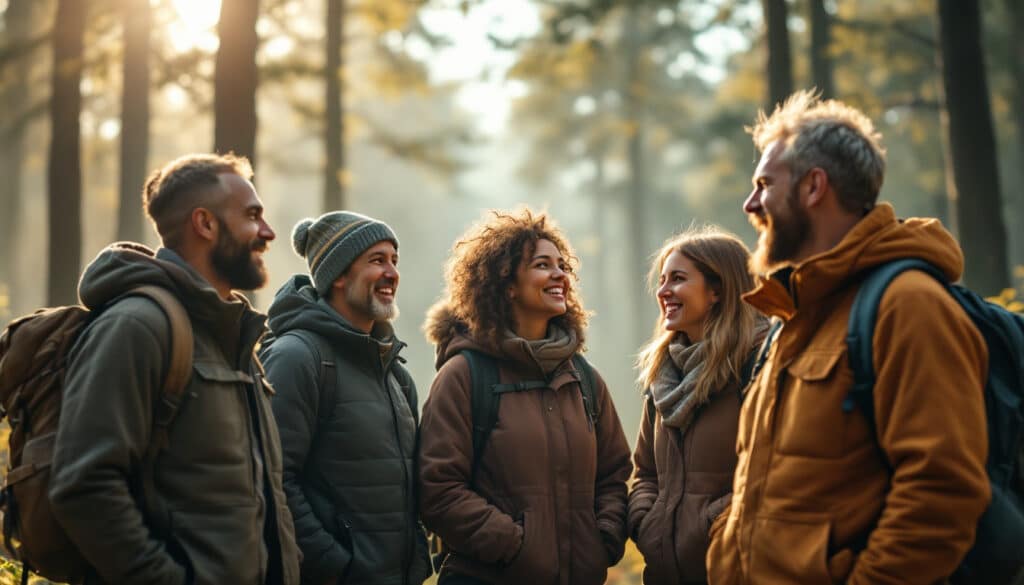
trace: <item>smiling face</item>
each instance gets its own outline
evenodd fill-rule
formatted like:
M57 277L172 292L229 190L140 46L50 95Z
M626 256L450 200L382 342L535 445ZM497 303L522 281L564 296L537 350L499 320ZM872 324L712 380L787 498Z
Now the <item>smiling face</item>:
M562 254L552 241L545 239L537 240L533 253L529 253L530 242L526 244L526 250L522 261L517 268L515 281L508 292L511 301L517 334L527 339L540 339L545 335L548 321L552 318L566 313L568 307L566 300L570 285L568 274L569 268Z
M761 157L753 178L754 188L744 205L750 221L759 233L758 244L751 261L751 268L758 273L768 273L776 269L793 263L801 258L801 249L810 237L810 219L807 210L800 206L799 193L800 182L792 177L789 165L781 160L785 147L783 141L776 141L769 146Z
M400 276L397 266L398 262L398 254L393 242L384 240L370 247L353 262L342 276L333 283L331 305L354 326L367 333L371 330L374 322L392 320L398 316L398 308L395 300Z
M220 209L215 213L220 225L215 246L210 253L210 262L217 274L234 290L253 290L261 287L267 282L267 272L262 256L276 235L263 217L263 206L251 182L237 174L225 173L220 176L222 184L227 192Z
M668 331L675 331L685 333L691 343L702 340L704 331L704 326L713 306L718 299L718 294L708 284L703 273L699 270L693 261L678 251L673 251L665 260L659 276L657 294L662 320L662 327Z

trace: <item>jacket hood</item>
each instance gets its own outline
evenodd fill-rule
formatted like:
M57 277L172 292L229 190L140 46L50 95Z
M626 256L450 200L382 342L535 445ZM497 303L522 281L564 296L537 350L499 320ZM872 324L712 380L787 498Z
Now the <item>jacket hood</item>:
M146 246L130 242L117 242L103 249L84 271L79 283L78 292L81 303L89 309L97 309L113 301L133 288L145 285L155 285L170 290L184 306L194 324L210 330L229 356L253 343L264 333L265 316L253 310L244 296L235 292L231 301L225 301L211 284L173 250L161 248L155 252Z
M568 359L578 350L581 345L574 332L567 332L560 329L554 330L549 326L549 341L546 348L535 350L532 344L537 343L509 334L497 347L491 342L478 339L471 334L467 323L448 305L434 306L429 313L424 329L428 340L435 344L435 369L439 370L447 361L463 350L470 349L492 356L498 359L512 362L527 370L536 370L542 375Z
M795 267L774 273L770 278L760 278L758 287L743 297L766 314L789 318L795 310L797 304L814 304L861 278L864 272L889 261L905 258L918 258L934 265L942 271L950 282L958 280L963 272L963 255L957 242L936 218L921 218L897 219L893 207L886 203L881 203L856 224L835 247L808 259Z
M378 355L397 354L405 344L398 340L390 323L377 321L369 334L355 328L324 300L318 294L309 276L305 274L296 274L286 281L278 290L268 311L270 329L275 337L279 337L293 330L306 330L317 334L349 351L360 352L369 350Z

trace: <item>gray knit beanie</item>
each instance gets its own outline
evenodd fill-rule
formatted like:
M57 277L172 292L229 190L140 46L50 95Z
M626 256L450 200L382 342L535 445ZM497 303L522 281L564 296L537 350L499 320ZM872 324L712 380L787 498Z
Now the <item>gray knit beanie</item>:
M315 288L320 296L325 296L335 280L342 275L352 262L366 250L378 242L390 239L398 249L398 239L393 230L386 223L355 212L337 211L324 214L314 220L309 218L301 220L294 228L292 234L292 241L295 251L306 260Z

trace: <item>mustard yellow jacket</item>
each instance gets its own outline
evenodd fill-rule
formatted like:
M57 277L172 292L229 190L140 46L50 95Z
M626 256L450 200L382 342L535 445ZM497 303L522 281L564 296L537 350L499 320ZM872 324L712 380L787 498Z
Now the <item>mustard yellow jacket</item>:
M749 390L740 415L732 505L712 526L707 562L711 585L786 584L914 585L940 583L955 569L973 541L975 525L991 497L986 475L987 437L982 389L987 367L987 352L980 334L943 287L926 274L910 271L894 279L881 302L874 336L876 434L861 411L844 412L842 405L852 382L845 341L849 312L864 271L894 258L918 257L937 265L954 281L962 272L963 260L958 245L936 220L897 220L891 206L881 204L863 218L836 247L799 264L787 275L765 279L745 298L753 307L784 321L766 363Z

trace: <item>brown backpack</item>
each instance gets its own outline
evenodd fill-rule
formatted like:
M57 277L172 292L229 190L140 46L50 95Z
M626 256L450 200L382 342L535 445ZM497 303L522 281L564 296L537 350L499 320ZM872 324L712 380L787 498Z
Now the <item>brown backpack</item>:
M10 425L8 470L0 498L2 521L3 547L8 555L23 562L26 577L30 570L53 581L76 582L88 573L88 565L54 517L49 502L50 469L61 408L65 373L70 352L78 337L96 313L79 305L42 309L13 321L0 336L0 418L6 416ZM184 307L171 292L159 286L139 286L121 296L143 296L157 303L168 317L171 330L171 357L160 399L155 402L153 438L143 463L144 489L151 486L152 465L158 453L167 443L167 430L177 411L192 369L193 335L190 321Z

